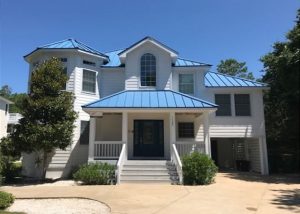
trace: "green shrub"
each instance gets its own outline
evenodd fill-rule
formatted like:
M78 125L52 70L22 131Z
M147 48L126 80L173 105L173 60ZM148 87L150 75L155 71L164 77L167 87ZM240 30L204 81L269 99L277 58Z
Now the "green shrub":
M4 209L10 206L14 201L14 196L11 194L6 192L0 191L0 210L3 209Z
M107 185L113 183L113 182L115 175L115 167L112 165L105 163L93 163L91 164L86 164L81 166L78 171L76 171L73 175L74 180L83 182L83 184L92 185Z
M204 185L212 183L216 174L218 169L211 158L208 156L204 154L202 154L198 152L193 152L192 154L184 156L182 160L183 168L182 167L183 173L183 183L187 185Z

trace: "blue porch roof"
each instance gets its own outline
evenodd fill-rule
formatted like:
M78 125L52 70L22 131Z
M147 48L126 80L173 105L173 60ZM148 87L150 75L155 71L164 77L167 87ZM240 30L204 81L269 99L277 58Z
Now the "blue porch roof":
M154 108L158 109L162 108L166 109L167 108L183 108L187 109L210 108L216 108L217 106L216 104L200 99L181 93L170 90L126 90L103 98L95 102L82 106L84 108Z
M30 53L23 57L26 57L30 55L36 51L40 49L77 49L90 53L103 57L108 58L108 56L78 41L74 39L70 38L71 39L67 39L60 41L40 46Z

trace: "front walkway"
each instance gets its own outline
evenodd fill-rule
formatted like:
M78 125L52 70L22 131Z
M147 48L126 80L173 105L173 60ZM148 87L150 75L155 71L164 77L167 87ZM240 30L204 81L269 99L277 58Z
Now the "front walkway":
M259 175L230 173L219 173L214 184L207 186L199 186L195 187L191 186L153 185L137 185L133 184L129 185L109 186L34 186L12 187L2 187L3 190L13 193L18 198L41 198L64 197L80 197L94 199L108 204L111 208L112 213L176 213L232 213L236 213L240 214L245 213L270 213L274 214L291 213L300 213L300 176L295 176L291 178L283 177L263 177Z

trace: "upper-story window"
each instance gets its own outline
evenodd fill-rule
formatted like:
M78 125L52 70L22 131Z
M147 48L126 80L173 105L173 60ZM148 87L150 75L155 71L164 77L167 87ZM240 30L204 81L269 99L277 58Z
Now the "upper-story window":
M82 87L82 91L87 92L95 93L96 91L96 72L87 70L83 70L83 76Z
M215 102L218 106L218 108L216 112L216 116L231 116L231 95L229 94L215 94Z
M84 64L92 66L96 66L96 63L91 61L83 60L83 64Z
M156 86L156 60L155 56L149 53L145 53L141 58L141 86Z
M250 101L250 95L248 94L236 94L234 95L235 105L235 115L238 116L251 116Z
M194 77L193 79L194 75L192 74L179 74L179 91L186 94L193 95L194 95Z

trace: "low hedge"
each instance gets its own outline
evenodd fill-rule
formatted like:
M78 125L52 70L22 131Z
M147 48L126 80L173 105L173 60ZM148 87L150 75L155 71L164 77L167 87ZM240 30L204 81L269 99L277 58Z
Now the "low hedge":
M83 182L83 184L90 185L106 185L111 184L114 182L115 178L115 166L105 163L90 163L92 164L87 164L80 166L80 167L73 175L74 180Z
M0 210L6 209L8 207L14 202L14 196L11 194L6 192L0 191Z
M194 152L190 154L183 157L182 160L183 168L182 166L183 174L183 183L186 185L206 185L212 183L216 174L218 169L213 160L208 156L204 154L198 152Z

